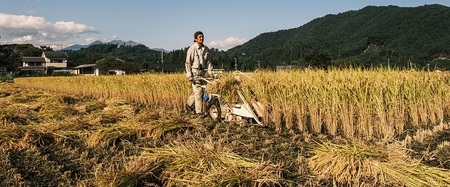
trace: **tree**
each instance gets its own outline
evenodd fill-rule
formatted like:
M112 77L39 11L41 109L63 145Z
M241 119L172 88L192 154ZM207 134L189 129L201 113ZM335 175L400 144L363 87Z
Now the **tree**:
M21 59L25 56L40 56L42 52L39 48L37 48L30 44L9 44L5 45L0 45L0 67L6 67L8 71L12 71L22 64Z
M327 54L321 53L315 51L311 53L306 55L305 55L304 59L306 63L308 63L310 66L318 68L327 68L327 67L332 65L331 63L331 59Z
M98 61L97 62L95 67L104 72L108 72L112 70L120 70L124 71L128 73L138 73L142 67L142 65L137 63L129 62L119 59L115 57L108 57Z
M41 50L44 51L54 51L52 50L54 49L49 46L40 46Z

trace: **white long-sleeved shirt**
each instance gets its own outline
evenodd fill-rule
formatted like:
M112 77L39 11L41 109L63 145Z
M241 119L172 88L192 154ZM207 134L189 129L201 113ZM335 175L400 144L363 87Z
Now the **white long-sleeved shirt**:
M201 70L207 70L208 74L211 74L212 72L213 65L211 61L211 56L209 52L209 48L208 47L204 45L201 47L196 43L194 43L194 44L190 46L187 52L186 60L185 65L187 74L191 74L193 72Z

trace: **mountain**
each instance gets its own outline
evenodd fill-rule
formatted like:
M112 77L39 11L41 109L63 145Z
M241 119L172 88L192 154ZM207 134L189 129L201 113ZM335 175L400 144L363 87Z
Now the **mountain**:
M141 44L130 40L125 42L126 41L118 40L113 40L109 42L106 43L112 44L116 44L120 46L121 45L130 46L134 46L139 44Z
M154 48L151 50L153 50L166 53L170 51L168 51L162 48Z
M86 45L82 45L76 44L62 49L63 50L67 50L76 51L81 49L82 48L86 48L90 46L92 44Z
M244 62L243 66L254 67L255 62L260 61L262 66L273 66L277 64L292 64L304 66L322 66L351 64L358 66L368 66L393 64L400 67L413 64L422 67L434 59L450 56L450 12L450 8L445 6L435 4L416 7L380 6L368 6L358 10L354 10L336 14L331 14L315 19L300 27L261 34L245 43L228 50L227 53L232 56L238 57ZM246 54L245 56L239 54Z
M117 44L119 46L123 45L128 46L133 46L141 44L130 40L128 41L117 40L113 40L108 42L103 42L98 40L86 45L80 45L78 44L67 47L62 50L69 50L76 51L81 49L82 48L86 48L93 45L102 44Z

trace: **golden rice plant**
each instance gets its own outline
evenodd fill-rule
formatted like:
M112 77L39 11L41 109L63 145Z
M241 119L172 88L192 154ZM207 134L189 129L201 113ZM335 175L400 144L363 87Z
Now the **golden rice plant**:
M42 89L62 93L99 98L123 98L129 101L144 104L155 107L178 108L182 108L186 102L187 97L192 91L190 84L182 74L140 74L138 75L110 76L84 76L62 77L46 77L18 78L15 84L22 87L37 89Z
M145 123L141 123L125 122L118 123L111 126L104 126L92 127L93 130L91 132L87 132L86 146L91 148L96 147L106 147L114 144L118 141L138 139L147 139L151 141L155 142L163 138L166 133L169 132L175 131L179 129L185 129L190 128L195 129L202 128L197 123L193 123L186 119L180 119L163 119L153 120L149 122Z
M375 145L371 145L361 142L357 142L338 144L327 142L323 142L310 151L314 156L308 159L308 164L310 169L319 179L328 181L339 186L342 185L357 186L361 185L388 186L446 186L450 185L450 170L428 166L421 163L417 160L408 157L403 147L395 144L385 146Z
M450 129L450 124L448 123L442 123L438 125L433 127L432 129L421 129L417 130L415 134L413 136L407 135L403 141L403 144L406 146L410 146L414 140L414 142L416 142L420 143L424 143L426 139L436 135Z
M155 184L151 184L158 181L153 173L153 171L158 169L158 164L153 163L141 157L135 156L131 157L127 157L123 155L121 157L114 159L118 161L107 161L97 165L93 174L94 175L90 182L95 186L115 186L119 187L140 186L158 186ZM87 184L83 183L78 186L90 186Z
M158 178L164 182L164 186L270 186L279 185L282 179L281 174L281 166L272 164L268 162L262 162L242 157L232 152L224 146L210 140L201 142L195 141L189 141L174 143L161 148L146 148L142 156L150 161L158 164L162 171Z
M404 71L385 69L362 70L358 69L338 70L311 70L307 69L287 72L276 72L262 71L249 74L225 74L221 76L221 80L208 87L208 91L221 94L224 99L231 103L239 101L235 90L240 89L248 99L253 96L265 106L263 120L264 124L275 127L278 132L283 129L296 130L300 132L325 133L332 135L342 135L349 138L361 138L369 140L375 138L389 140L404 132L407 124L414 128L439 124L450 114L449 79L448 75L438 72ZM180 74L146 74L121 76L77 77L58 77L20 78L16 79L15 84L23 87L48 90L98 98L122 98L132 102L145 104L152 107L177 109L182 110L192 90L190 84L181 72ZM237 75L243 82L236 80ZM47 84L52 81L59 84Z
M14 125L15 126L10 126L10 128L1 128L0 131L0 146L5 149L8 149L14 147L27 147L20 141L17 140L22 137L24 133L22 129L21 128Z
M449 94L448 75L436 72L400 71L385 69L377 69L375 70L304 70L285 72L260 72L252 74L250 79L243 75L244 81L256 96L267 108L270 120L264 122L278 126L283 123L289 130L295 127L291 124L297 122L297 130L315 133L325 132L332 135L340 134L350 138L361 138L365 139L380 138L389 140L404 132L407 122L417 128L428 125L435 125L444 120L444 114L448 113Z

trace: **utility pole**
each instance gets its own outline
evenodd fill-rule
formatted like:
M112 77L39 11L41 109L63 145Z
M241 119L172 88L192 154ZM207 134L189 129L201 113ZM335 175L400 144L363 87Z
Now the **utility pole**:
M238 71L239 55L239 54L234 58L233 58L235 62L234 67L235 67L235 71ZM241 53L241 57L246 55L246 53Z

